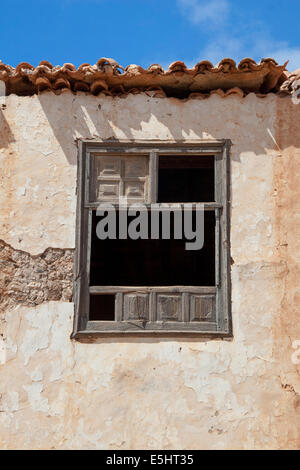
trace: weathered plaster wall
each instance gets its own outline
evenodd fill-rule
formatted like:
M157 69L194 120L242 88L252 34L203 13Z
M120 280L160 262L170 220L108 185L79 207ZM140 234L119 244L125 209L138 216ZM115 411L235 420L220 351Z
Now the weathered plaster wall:
M262 100L252 94L246 98L213 96L206 100L179 101L138 95L125 98L97 97L67 93L58 96L48 93L32 97L8 96L5 109L0 110L0 205L1 238L13 258L21 249L29 263L39 262L50 247L65 256L74 246L76 195L77 139L109 138L168 139L230 138L233 144L231 151L232 167L231 185L232 197L231 231L232 253L232 301L234 336L232 341L153 339L102 339L91 345L70 341L73 317L73 304L65 297L43 297L43 302L33 307L22 301L9 303L0 312L0 448L87 448L136 449L140 448L183 449L265 449L300 448L300 368L291 361L293 341L300 340L300 326L297 320L300 302L299 273L300 242L299 207L300 108L289 99L270 95Z

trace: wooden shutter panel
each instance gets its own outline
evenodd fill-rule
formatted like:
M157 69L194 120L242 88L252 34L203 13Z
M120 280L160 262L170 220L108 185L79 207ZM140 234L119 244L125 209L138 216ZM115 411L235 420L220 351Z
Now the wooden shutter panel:
M90 174L90 180L89 203L97 203L104 202L119 203L121 197L126 197L129 203L139 202L144 203L148 202L150 193L149 186L149 157L145 156L116 156L98 155L92 153L90 163L91 167Z

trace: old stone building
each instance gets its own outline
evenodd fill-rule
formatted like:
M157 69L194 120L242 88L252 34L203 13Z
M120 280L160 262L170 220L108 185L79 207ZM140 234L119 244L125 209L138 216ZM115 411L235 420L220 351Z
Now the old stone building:
M299 320L300 292L300 169L300 72L291 73L270 58L257 63L247 58L238 65L228 58L215 67L205 60L189 70L182 61L172 64L166 72L157 64L146 70L133 64L124 69L112 59L102 59L95 65L84 64L77 69L70 63L58 68L45 61L36 68L24 62L13 68L0 62L0 83L3 87L0 109L0 227L0 449L300 449L300 331ZM189 202L193 191L197 192L196 174L207 191L198 201L206 203L205 217L212 217L209 255L184 255L170 245L141 245L126 258L127 248L96 243L93 236L96 202L113 202L122 195L145 203L167 201Z

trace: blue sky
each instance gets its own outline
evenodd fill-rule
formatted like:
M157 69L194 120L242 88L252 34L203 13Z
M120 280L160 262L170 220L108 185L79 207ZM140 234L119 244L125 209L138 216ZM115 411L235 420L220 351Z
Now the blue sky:
M1 24L0 33L0 60L14 66L23 61L36 65L42 60L47 60L55 65L71 62L77 66L85 62L93 64L101 57L112 57L124 66L134 62L145 67L153 63L159 63L165 67L175 60L183 60L188 66L192 66L200 60L207 59L215 64L224 57L230 57L238 61L246 56L259 60L263 57L273 57L282 63L289 58L289 70L300 68L300 37L299 33L300 1L266 0L257 1L249 0L238 1L234 0L126 0L13 0L8 2L1 2L0 13Z

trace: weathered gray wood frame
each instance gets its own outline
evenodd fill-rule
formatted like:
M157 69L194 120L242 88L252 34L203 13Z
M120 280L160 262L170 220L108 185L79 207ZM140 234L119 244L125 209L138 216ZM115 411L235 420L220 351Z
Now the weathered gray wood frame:
M79 145L78 166L76 241L74 286L73 297L75 306L74 325L72 337L78 340L87 340L100 336L115 336L119 335L144 336L181 336L232 337L231 304L230 259L230 167L229 149L231 144L229 140L201 140L192 142L130 141L81 141ZM175 155L179 153L183 155L210 155L215 157L215 203L205 203L205 210L215 211L216 217L216 287L175 286L169 287L119 287L105 286L89 287L90 243L91 216L98 204L89 202L88 195L88 188L90 165L90 156L92 152L111 155L138 154L150 156L150 197L148 203L156 202L157 196L157 164L159 155ZM216 307L217 317L215 323L205 322L186 322L184 307L189 301L189 296L194 294L203 295L216 294ZM182 293L183 314L182 322L157 322L155 311L155 296L161 293ZM133 292L137 294L149 293L149 322L141 321L119 321L123 295ZM88 315L89 309L89 294L115 294L116 321L112 322L89 321Z

